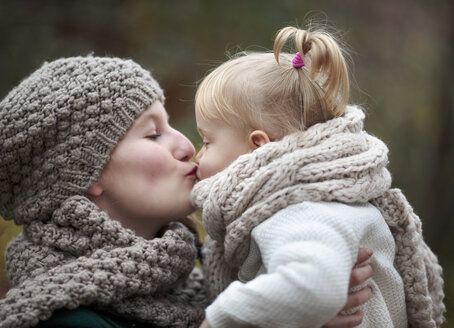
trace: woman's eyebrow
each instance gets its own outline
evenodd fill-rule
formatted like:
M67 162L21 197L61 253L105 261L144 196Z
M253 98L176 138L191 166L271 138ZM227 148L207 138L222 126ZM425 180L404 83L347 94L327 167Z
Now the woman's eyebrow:
M163 119L161 114L155 113L147 113L137 121L137 128L142 129L143 129L147 128L151 120L155 126L157 122L166 121L168 124L170 117L166 112Z
M148 128L150 126L150 122L152 122L154 126L157 118L157 117L155 114L151 113L152 114L147 114L147 115L142 117L138 120L136 122L136 128L140 130Z

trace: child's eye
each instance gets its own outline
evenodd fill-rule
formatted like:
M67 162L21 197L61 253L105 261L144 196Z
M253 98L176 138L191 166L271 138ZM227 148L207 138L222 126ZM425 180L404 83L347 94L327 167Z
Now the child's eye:
M147 138L153 140L154 140L158 139L161 135L161 133L155 133L157 134L150 135L145 138Z
M207 148L207 147L209 143L208 141L204 140L196 146L200 149L204 147Z

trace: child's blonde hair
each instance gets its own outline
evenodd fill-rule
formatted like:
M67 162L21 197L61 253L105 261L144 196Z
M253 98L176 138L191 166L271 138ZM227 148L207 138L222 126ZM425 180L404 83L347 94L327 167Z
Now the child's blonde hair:
M274 43L274 53L243 53L224 63L207 75L198 88L195 99L196 110L206 119L220 119L231 125L238 125L238 118L242 126L249 130L261 129L268 133L272 140L277 140L290 133L303 130L312 125L342 115L349 98L349 80L347 66L343 50L333 36L324 31L313 31L303 30L293 27L287 27L279 30ZM295 54L284 53L280 50L292 38L305 64L302 68L294 68L291 61Z

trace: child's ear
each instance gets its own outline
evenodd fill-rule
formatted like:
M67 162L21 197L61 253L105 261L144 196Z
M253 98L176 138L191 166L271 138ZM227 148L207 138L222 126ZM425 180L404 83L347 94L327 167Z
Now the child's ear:
M249 134L249 146L251 150L252 151L270 142L270 140L266 132L265 132L261 130L255 130Z
M87 195L89 196L96 197L100 196L103 192L103 188L101 184L98 182L94 182L91 187L87 190Z

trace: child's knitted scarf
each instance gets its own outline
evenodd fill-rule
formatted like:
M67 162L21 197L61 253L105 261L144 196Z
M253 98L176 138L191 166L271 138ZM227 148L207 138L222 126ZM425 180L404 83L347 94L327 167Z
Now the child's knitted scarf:
M167 327L198 327L204 315L204 308L207 304L200 273L193 272L196 256L193 234L181 224L171 223L161 237L149 240L139 237L109 217L85 197L75 196L66 200L47 222L34 221L24 226L22 234L8 246L7 257L7 268L10 280L14 287L7 294L5 299L0 300L0 327L31 327L51 316L54 310L62 308L74 309L81 305L87 305L116 313L125 317Z
M407 314L410 325L414 327L435 327L441 324L444 312L442 270L435 257L423 240L420 221L399 189L390 189L391 177L386 167L388 149L382 142L363 131L364 113L359 109L350 105L343 116L311 127L303 132L290 135L277 142L271 142L249 154L241 156L225 170L196 184L191 197L195 206L203 209L203 224L209 236L207 246L205 264L206 268L205 275L210 284L212 298L216 297L231 282L237 278L239 268L247 257L252 229L278 211L290 205L304 201L336 201L346 203L370 202L380 210L392 232L396 243L395 267L403 278L406 298Z

